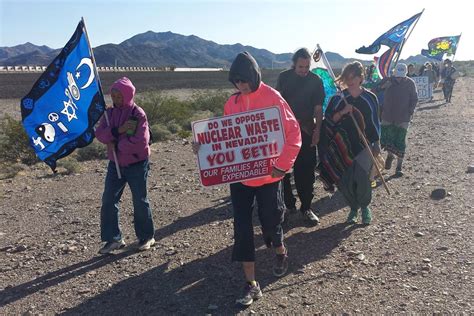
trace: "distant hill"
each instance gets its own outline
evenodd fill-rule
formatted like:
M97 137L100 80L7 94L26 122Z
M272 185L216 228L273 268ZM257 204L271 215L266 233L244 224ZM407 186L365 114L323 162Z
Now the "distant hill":
M119 44L106 44L94 48L94 53L98 66L115 66L116 62L118 66L148 66L163 67L167 66L212 68L219 67L228 68L238 52L248 51L254 56L261 68L288 68L291 64L292 53L275 54L265 49L260 49L250 46L246 46L239 43L231 45L222 45L192 35L186 36L170 32L155 32L150 31L133 36ZM46 46L37 46L29 43L12 47L0 47L0 65L6 66L25 65L48 65L58 53L58 49L54 50ZM337 53L327 52L328 60L334 68L340 68L347 62L355 59L347 59Z
M37 53L40 55L46 55L55 50L46 46L37 46L31 43L27 42L27 43L11 47L0 47L0 61L8 60L10 58L16 57L20 55L25 54Z
M98 66L126 66L139 66L168 67L166 66L201 68L229 68L237 53L244 51L248 51L254 56L261 67L269 69L274 68L290 68L292 53L275 54L265 49L260 49L250 46L246 46L239 43L231 45L221 45L193 35L187 36L170 32L157 32L149 31L144 33L135 35L119 44L104 44L93 49ZM30 42L12 47L0 47L0 65L4 66L27 65L48 65L59 52L59 49L53 49L46 46L36 46ZM338 69L348 62L358 60L365 64L371 62L352 58L345 58L338 53L326 52L327 57L333 68ZM421 55L416 55L400 61L408 63L422 64L430 60Z

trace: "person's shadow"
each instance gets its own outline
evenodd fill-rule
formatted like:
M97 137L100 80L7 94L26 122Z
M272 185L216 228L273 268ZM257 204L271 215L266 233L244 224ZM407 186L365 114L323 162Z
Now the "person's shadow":
M223 314L238 313L243 309L235 304L235 298L240 295L244 282L243 274L240 263L230 264L232 246L228 245L215 253L197 255L202 257L184 264L179 257L165 254L163 248L155 250L155 255L166 256L166 262L139 275L129 277L71 309L67 310L65 314L109 315L124 314L177 314L199 314L209 312ZM330 253L359 226L345 226L345 224L337 224L326 228L294 234L285 240L290 254L290 263L289 274L296 273L308 265L324 258ZM135 253L135 249L131 248L114 256L98 256L49 273L34 280L4 289L0 302L2 306L19 300L39 291L50 288L124 258ZM204 209L188 216L180 218L174 222L157 230L155 236L157 241L184 229L205 225L217 220L223 220L232 217L228 199L224 199L213 207ZM271 268L275 257L273 250L264 247L260 229L257 227L255 239L257 263L256 273L263 289L276 282L277 278L272 275Z
M118 261L135 253L136 251L130 248L126 248L125 250L114 256L97 256L93 257L88 260L76 263L71 265L46 274L35 279L15 286L6 287L1 293L0 300L0 307L12 303L35 293L61 284L71 279L79 277L89 272L93 271L111 263Z
M429 110L438 109L442 106L446 104L446 102L441 102L441 103L430 105L429 106L417 107L416 111L418 112L420 111L424 111Z
M241 293L244 283L243 273L239 263L230 263L232 245L208 256L194 260L184 265L177 264L175 259L171 258L167 262L140 275L128 278L102 293L65 312L66 315L87 314L113 315L120 314L198 314L212 313L223 314L234 314L246 309L235 304L235 300ZM343 224L337 224L326 228L306 233L302 232L293 235L285 240L289 250L290 258L289 274L298 274L305 267L324 258L339 246L340 242L349 236L353 230L361 226L347 226ZM271 299L271 291L264 289L279 279L272 275L271 269L274 258L274 251L264 247L261 235L255 235L256 249L256 274L264 293L264 299Z
M127 245L126 248L114 255L104 256L97 255L87 260L70 265L48 273L33 280L14 286L7 287L1 292L0 301L0 306L6 305L26 297L32 294L58 285L67 281L78 277L136 253L135 245ZM168 225L161 227L155 231L155 239L158 241L182 230L209 224L215 221L222 221L232 217L232 211L228 197L214 202L218 202L214 206L198 211L189 216L179 218Z
M212 202L218 202L214 206L203 209L188 216L183 216L174 221L170 224L155 230L154 238L157 241L161 240L179 231L210 224L217 221L223 221L232 218L232 207L229 196Z

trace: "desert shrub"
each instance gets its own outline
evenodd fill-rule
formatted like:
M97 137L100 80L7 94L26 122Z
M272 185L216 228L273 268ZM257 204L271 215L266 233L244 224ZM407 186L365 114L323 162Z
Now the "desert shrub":
M230 93L222 90L212 90L214 91L201 92L203 91L194 92L190 100L192 108L196 111L208 111L212 112L213 116L221 116L223 113L224 104L230 96Z
M64 168L65 170L64 174L72 174L80 172L81 168L81 164L73 157L69 156L57 161L58 168Z
M186 138L190 137L192 133L190 132L192 131L186 130L182 130L178 132L177 135L181 138Z
M145 110L150 126L158 123L165 124L169 122L174 122L182 126L185 124L187 118L192 114L193 110L188 101L181 101L175 97L171 96L166 96L159 92L149 92L141 94L137 99L137 103Z
M3 162L5 163L0 163L0 180L12 178L16 176L19 172L25 169L25 165L17 163L9 163Z
M15 162L19 161L27 165L31 165L39 161L34 151L30 146L28 137L20 121L17 120L7 115L0 121L0 148L2 149L0 152L0 161L7 162Z
M196 92L187 100L180 100L173 96L168 96L160 92L145 92L137 96L136 102L145 110L154 137L156 141L171 139L171 134L177 134L183 138L189 137L191 128L190 122L222 115L225 102L231 94L222 90L215 90L217 91Z
M80 161L96 160L107 159L107 150L106 146L95 139L92 143L85 147L81 148L77 150L77 160Z
M176 134L180 132L182 130L182 126L178 124L175 122L171 122L167 124L166 127L172 134Z
M191 123L195 121L202 120L214 117L213 113L211 111L207 110L203 111L198 111L194 113L193 114L193 115L188 118L187 122L184 127L184 129L188 130L192 130L192 128Z
M164 125L160 124L155 124L150 126L154 139L157 141L163 141L168 140L172 138L172 134Z

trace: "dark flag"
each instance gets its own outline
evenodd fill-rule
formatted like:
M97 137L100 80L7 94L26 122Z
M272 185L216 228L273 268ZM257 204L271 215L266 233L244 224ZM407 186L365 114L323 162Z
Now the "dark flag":
M428 50L422 49L421 54L426 57L434 59L441 61L445 54L450 55L455 55L456 51L461 35L457 36L452 36L438 37L433 39L429 41L428 46Z
M422 12L417 14L393 27L388 31L383 34L378 38L368 47L364 46L356 50L356 53L363 54L375 54L381 49L381 45L385 45L391 48L401 43L405 37L410 27L414 22L418 20L422 13Z
M383 54L379 57L375 57L376 62L376 66L380 76L382 78L390 77L390 71L394 56L398 51L400 48L401 44L398 44L390 48Z
M105 103L96 71L91 49L86 32L84 23L82 20L78 25L74 34L59 54L35 83L30 91L21 101L22 122L31 144L39 158L46 163L55 171L57 160L70 154L77 148L84 147L91 143L94 137L94 126L104 112Z

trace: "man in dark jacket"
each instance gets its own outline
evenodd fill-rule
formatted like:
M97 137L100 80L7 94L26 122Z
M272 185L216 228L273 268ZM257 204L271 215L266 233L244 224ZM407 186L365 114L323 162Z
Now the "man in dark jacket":
M292 57L293 64L292 68L283 72L279 75L276 88L281 94L283 98L287 101L300 125L302 138L302 146L295 163L293 171L296 189L301 203L300 211L306 219L315 225L319 223L319 217L312 211L311 206L313 195L313 186L315 181L316 151L316 146L319 141L322 118L322 105L325 98L325 94L322 82L319 76L309 71L311 60L311 56L306 48L301 48ZM291 184L291 174L287 174L284 180L284 193L285 205L290 212L296 212L296 199L293 195Z
M416 86L413 80L407 76L407 68L406 64L400 63L395 66L393 75L389 80L386 85L382 110L382 116L381 145L388 153L385 165L385 169L390 169L395 155L398 157L396 172L397 176L403 176L402 167L403 159L406 148L406 137L408 128L418 101Z

